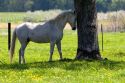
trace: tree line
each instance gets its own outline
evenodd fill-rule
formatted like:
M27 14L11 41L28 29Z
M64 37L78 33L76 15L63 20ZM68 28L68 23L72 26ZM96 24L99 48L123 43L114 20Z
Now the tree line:
M0 12L22 12L30 10L32 11L39 10L43 10L56 9L60 9L65 10L70 9L74 9L74 0L0 0ZM97 8L97 11L101 12L100 11L104 12L111 11L121 10L125 10L125 0L96 0L97 6L96 4Z

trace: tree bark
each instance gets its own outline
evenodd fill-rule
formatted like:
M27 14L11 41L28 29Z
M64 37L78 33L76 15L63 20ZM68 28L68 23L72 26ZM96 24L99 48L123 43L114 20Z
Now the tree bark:
M96 0L74 0L75 9L77 17L77 29L78 33L77 31L78 35L78 47L77 52L76 59L101 59L101 55L100 54L98 41L97 26L96 20L97 18L96 4Z

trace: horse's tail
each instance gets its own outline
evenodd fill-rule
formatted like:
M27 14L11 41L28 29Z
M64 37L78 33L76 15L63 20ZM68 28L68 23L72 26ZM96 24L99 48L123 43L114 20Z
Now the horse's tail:
M16 37L16 28L13 32L12 40L10 50L10 63L12 63L13 56L15 49Z

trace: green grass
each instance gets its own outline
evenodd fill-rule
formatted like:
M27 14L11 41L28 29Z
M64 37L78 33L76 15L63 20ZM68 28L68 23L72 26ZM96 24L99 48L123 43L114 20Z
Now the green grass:
M0 22L4 22L2 23L7 22L11 22L14 23L12 22L17 23L22 22L26 16L26 13L24 12L7 12L9 13L5 12L1 12L0 15Z
M28 21L33 22L39 22L48 20L56 16L63 11L59 10L49 10L47 11L42 11L28 12L0 12L0 22L3 23L7 22L16 23L20 23Z
M64 32L64 37L62 41L62 47L63 57L66 58L62 61L59 61L59 55L56 48L53 57L53 62L48 62L49 56L49 44L41 44L33 43L31 42L26 49L25 57L26 59L26 64L19 65L18 62L18 50L20 46L19 42L17 41L15 54L13 64L9 65L9 59L7 47L7 36L0 33L0 83L124 83L125 75L125 37L125 33L104 33L104 52L101 51L102 57L104 57L108 58L108 60L98 61L84 61L86 60L81 61L73 60L75 56L77 47L77 33L73 31L67 30L65 31ZM101 35L99 35L99 39L100 47L101 49ZM6 30L0 30L2 32L6 32Z

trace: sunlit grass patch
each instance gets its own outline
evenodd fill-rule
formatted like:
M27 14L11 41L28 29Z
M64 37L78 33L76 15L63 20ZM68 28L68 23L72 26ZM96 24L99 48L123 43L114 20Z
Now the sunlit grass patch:
M7 35L4 35L0 34L0 83L124 83L125 75L125 54L124 50L125 40L125 33L104 33L104 50L102 53L101 48L101 36L99 33L99 38L100 50L102 57L106 58L109 60L96 61L92 60L88 61L84 60L78 61L79 60L74 60L76 54L77 46L77 32L75 31L65 30L64 33L64 37L62 41L62 48L63 58L65 58L61 61L59 60L59 56L56 46L53 56L53 60L52 62L48 62L49 56L49 44L39 44L31 42L29 44L27 48L26 49L25 56L26 60L26 64L19 65L18 62L18 51L20 47L20 45L18 41L17 40L15 53L14 57L13 64L10 64L9 61L7 39ZM2 30L1 32L6 32L6 30Z

